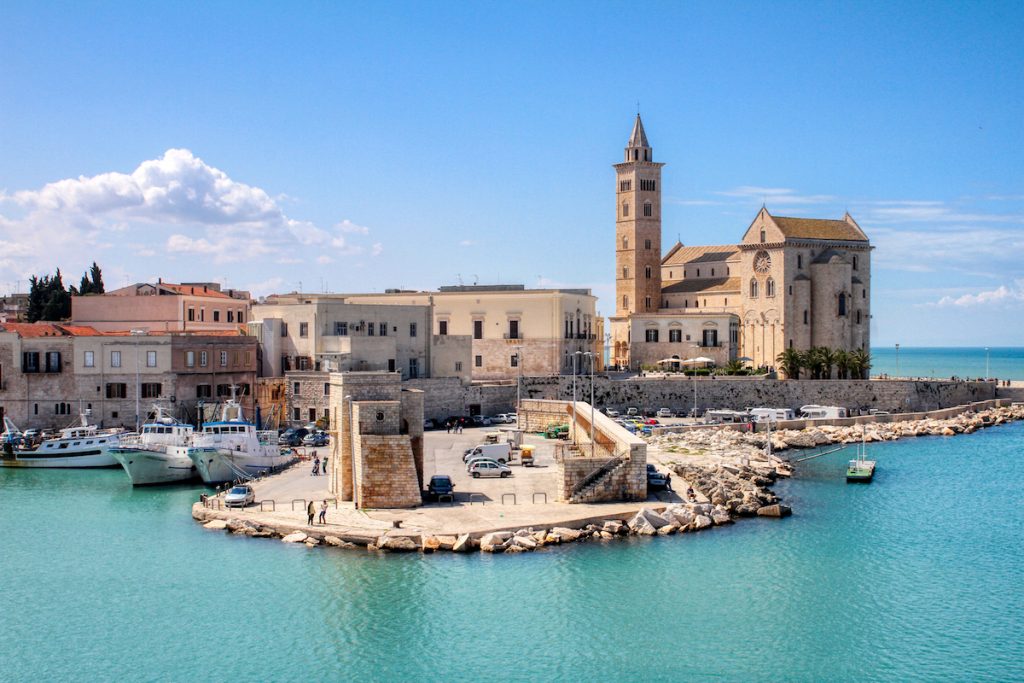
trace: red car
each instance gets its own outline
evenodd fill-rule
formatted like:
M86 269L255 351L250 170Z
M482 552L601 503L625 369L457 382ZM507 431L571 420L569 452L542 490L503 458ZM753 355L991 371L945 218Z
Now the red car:
M645 420L644 424L649 425L659 425L660 423L657 419L653 418L649 418Z

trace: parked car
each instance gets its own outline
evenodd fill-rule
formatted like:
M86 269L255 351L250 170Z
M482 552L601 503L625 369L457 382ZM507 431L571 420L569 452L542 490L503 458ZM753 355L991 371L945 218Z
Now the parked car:
M490 460L474 461L470 468L470 474L475 478L479 478L483 476L497 476L504 478L510 476L512 471L509 467Z
M427 497L436 500L445 495L454 496L454 485L449 475L434 475L428 484L427 491Z
M645 420L644 420L643 424L650 426L654 426L660 424L659 420L655 418L649 418Z
M675 417L673 413L670 409L666 408L662 408L657 411L656 417L661 418L670 418Z
M664 474L660 472L656 469L655 465L648 463L647 466L647 483L649 489L663 489L667 488L667 480Z
M480 415L471 416L472 426L489 426L491 423L491 419L488 417Z
M443 425L436 420L432 418L425 418L423 426L424 430L431 430L438 429Z
M628 407L626 412L627 416L638 416L640 413L639 409L636 407Z
M245 507L255 502L255 493L251 486L247 485L236 485L225 495L224 504L227 507Z
M279 444L295 447L302 445L303 440L309 432L309 430L303 427L298 428L287 428L279 437Z
M502 465L492 458L485 456L481 456L479 455L470 457L467 461L466 468L467 473L471 471L472 467L479 462L485 461L495 463L493 464Z
M518 419L517 413L507 413L506 416L508 420L508 423L517 423L517 419Z
M618 418L620 415L619 411L611 409L606 410L606 415L611 418Z
M508 419L507 414L497 414L497 415L490 417L492 424L505 424L510 423Z
M323 447L328 445L329 441L329 435L325 432L319 431L317 432L312 432L303 437L302 442L303 445L309 447Z

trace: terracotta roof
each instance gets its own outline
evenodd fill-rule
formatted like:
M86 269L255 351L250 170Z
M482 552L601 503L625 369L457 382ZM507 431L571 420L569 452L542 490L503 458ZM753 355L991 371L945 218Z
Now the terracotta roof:
M727 260L738 253L738 249L731 245L711 245L686 247L678 244L663 258L662 265L681 265L693 263L716 262L722 262Z
M661 289L664 294L699 293L715 293L738 292L740 288L739 277L731 277L727 278L717 278L689 279L676 282Z
M98 336L102 334L94 328L89 326L77 325L60 325L61 328L68 334L72 336Z
M183 295L203 296L208 297L230 299L231 297L222 292L210 289L204 290L202 286L185 285L161 283L156 287L163 287L171 290Z
M868 241L866 235L854 224L845 220L815 219L772 216L772 219L787 238L836 240L849 241Z
M21 323L11 322L0 325L4 331L16 333L22 338L52 337L63 336L67 336L59 326L51 323Z

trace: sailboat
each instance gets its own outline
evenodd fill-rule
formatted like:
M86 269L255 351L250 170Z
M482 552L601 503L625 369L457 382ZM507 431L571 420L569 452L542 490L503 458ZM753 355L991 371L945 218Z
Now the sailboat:
M846 476L847 483L871 483L876 465L875 461L866 459L866 443L864 429L862 425L862 440L858 447L855 459L849 461Z

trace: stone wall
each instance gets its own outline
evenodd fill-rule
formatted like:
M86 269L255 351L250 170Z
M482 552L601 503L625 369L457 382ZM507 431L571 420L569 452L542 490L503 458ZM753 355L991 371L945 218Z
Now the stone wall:
M502 383L484 384L464 384L456 378L432 378L404 381L402 387L422 391L424 399L423 417L442 420L450 416L462 416L477 413L484 415L512 412L516 406L516 389L515 380Z

